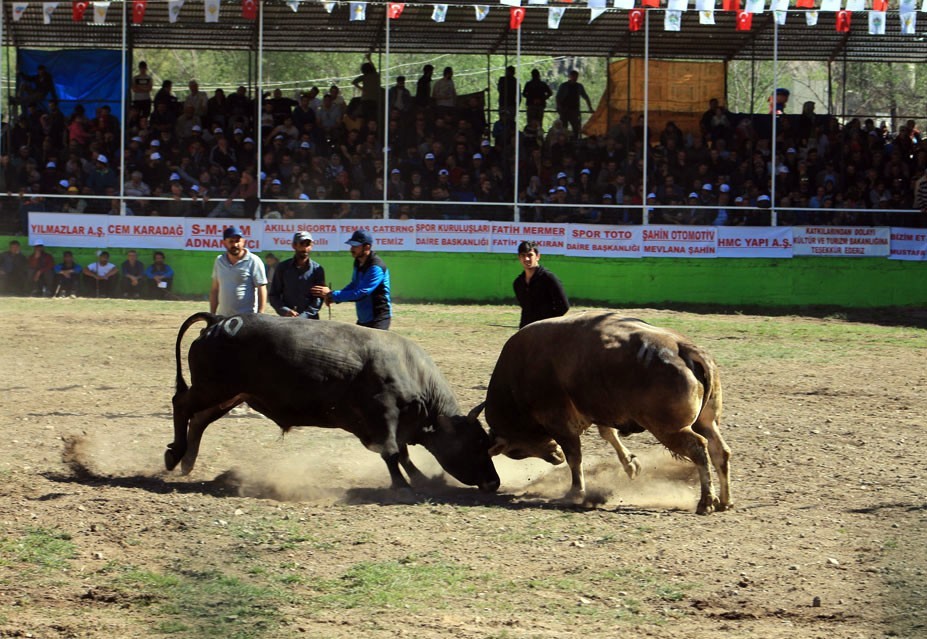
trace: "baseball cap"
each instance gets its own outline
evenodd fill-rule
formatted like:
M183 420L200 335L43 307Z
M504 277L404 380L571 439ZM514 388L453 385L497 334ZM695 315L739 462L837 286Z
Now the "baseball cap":
M588 168L584 168L583 170L582 168L581 174L584 174L591 175L591 170Z
M36 238L32 241L31 245L34 246L43 246L45 245L44 241L40 238Z
M713 189L713 187L711 183L705 183L704 185L703 183L702 189L708 191L712 191Z
M199 132L202 131L202 127L199 125L193 125L191 128L191 130L195 132Z
M238 172L238 170L236 166L233 165L228 167L227 172L231 173L232 172Z
M559 172L557 175L556 179L558 180L567 178L567 174L564 172Z
M56 164L54 161L50 161L46 164L46 168L56 168Z
M656 199L656 194L652 192L647 194L647 199Z
M400 169L396 168L395 168L391 170L391 174L399 174L401 173Z
M719 188L721 192L726 193L730 191L730 186L727 184L721 184Z
M70 185L69 180L61 179L58 184L63 188L68 188Z
M246 143L254 143L254 141L251 137L247 137L243 140L243 144Z
M311 146L309 142L308 141L304 141L300 143L300 148L307 149L311 148Z
M153 160L160 160L161 158L161 156L159 152L155 152L151 154L150 159Z
M367 244L372 245L374 240L372 234L363 229L356 229L353 233L349 240L346 243L352 246L359 246Z
M234 237L243 237L243 233L239 227L233 225L225 228L223 232L223 240L228 239Z
M435 158L434 154L432 153L426 153L424 157L425 160L434 160Z
M699 197L699 195L695 192L690 192L688 196L689 199L695 198L696 199L700 198Z
M169 181L179 181L181 178L179 174L175 172L172 172L169 177Z
M97 161L101 163L107 164L108 160L106 156L100 153L97 157Z
M487 139L483 139L481 142L481 146L491 146L491 142Z
M439 171L439 175L449 175L449 173L447 169L440 169Z
M150 146L154 147L158 147L161 145L160 140L156 139L155 139L151 141Z
M757 200L758 202L763 201L770 201L770 197L767 195L763 194L759 196L758 196Z
M482 159L482 155L479 153L475 153L472 157L472 159Z
M299 242L306 241L312 242L313 239L311 233L307 231L299 231L294 234L293 239L293 244L298 244Z

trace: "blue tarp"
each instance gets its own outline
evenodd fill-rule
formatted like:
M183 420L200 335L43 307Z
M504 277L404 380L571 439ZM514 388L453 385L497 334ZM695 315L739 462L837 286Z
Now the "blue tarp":
M113 116L119 120L123 77L121 72L122 54L117 50L63 50L57 51L18 49L19 71L28 76L35 76L39 65L44 65L52 75L61 111L67 115L71 114L76 104L83 104L88 118L93 118L98 106L109 105ZM128 67L125 81L128 86L130 76Z

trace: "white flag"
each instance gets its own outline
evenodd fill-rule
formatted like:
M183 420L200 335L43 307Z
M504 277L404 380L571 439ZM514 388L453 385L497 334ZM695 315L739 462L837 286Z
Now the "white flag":
M301 0L287 0L286 3L289 8L295 13L298 11L299 3L300 5Z
M899 0L899 13L906 13L913 12L917 10L916 4L916 0Z
M13 17L13 21L17 22L20 20L29 4L28 2L14 2L12 6ZM924 1L927 2L927 0Z
M630 10L634 8L634 0L613 0L613 7L617 9ZM927 2L927 0L923 1Z
M886 31L886 12L882 11L870 11L868 14L868 27L869 25L868 33L871 35L885 35Z
M677 11L683 12L688 10L688 0L668 0L667 5L667 9Z
M337 3L333 1L323 1L321 4L327 13L331 14Z
M220 14L220 0L204 0L204 14L205 22L210 23L218 23Z
M520 7L521 5L521 0L500 0L500 4L501 4L512 7Z
M916 27L916 13L912 11L899 14L901 25L901 35L915 35Z
M548 29L558 29L560 23L565 11L565 7L549 7L548 20Z
M608 10L604 8L590 8L590 15L589 24L595 20Z
M108 10L110 3L109 1L93 1L94 17L94 24L105 24Z
M708 9L699 11L699 18L700 24L705 25L716 25L715 20L714 13L715 13L713 9Z
M865 0L846 0L845 8L847 11L851 11L860 12L865 10Z
M549 4L548 0L529 0L527 5L547 5Z
M760 14L764 13L765 9L765 0L746 0L745 6L744 10L748 13L755 14Z
M775 10L773 11L776 22L779 26L783 26L786 24L787 14L788 12L784 10Z
M774 0L771 4L771 8L776 11L788 11L789 7L789 0Z
M435 4L432 15L432 20L439 23L443 23L445 21L448 8L448 4Z
M927 0L923 0L920 11L923 12L927 12Z
M490 9L489 5L475 5L475 17L477 21L482 21L488 16Z
M822 0L819 11L837 12L841 10L841 5L840 0Z
M366 2L350 2L350 21L366 21Z
M664 31L680 31L681 27L681 11L667 10L666 9L664 17Z
M168 0L168 4L169 20L170 23L176 23L178 17L185 0Z
M695 7L697 11L714 11L715 7L715 0L695 0Z
M51 24L51 19L52 15L57 7L59 3L57 2L43 2L43 19L45 24Z
M807 26L816 26L818 19L818 11L808 11L805 13Z

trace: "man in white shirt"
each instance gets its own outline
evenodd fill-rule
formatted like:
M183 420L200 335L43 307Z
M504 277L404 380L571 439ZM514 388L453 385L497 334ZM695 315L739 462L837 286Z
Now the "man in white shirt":
M111 297L115 291L115 284L119 274L117 266L109 261L110 254L106 251L101 251L96 262L89 264L83 271L84 276L90 280L89 285L88 292L93 292L98 297Z
M267 302L267 280L263 262L246 248L241 229L236 226L224 228L223 235L223 244L226 249L225 253L217 257L214 264L210 294L210 312L226 316L253 313L263 313Z

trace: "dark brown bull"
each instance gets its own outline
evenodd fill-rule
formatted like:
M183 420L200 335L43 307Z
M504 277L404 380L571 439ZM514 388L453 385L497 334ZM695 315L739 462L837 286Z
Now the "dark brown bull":
M580 436L594 422L601 436L613 446L627 474L633 479L639 471L639 464L618 439L618 434L648 430L675 455L689 459L698 467L701 490L697 511L700 515L731 508L729 469L730 451L718 430L723 398L717 366L709 355L681 334L609 312L587 312L530 324L511 337L503 348L492 375L484 406L494 444L489 453L504 454L513 458L538 457L555 464L569 462L573 482L566 499L584 501L585 491ZM709 460L714 464L720 482L720 496L714 495Z

